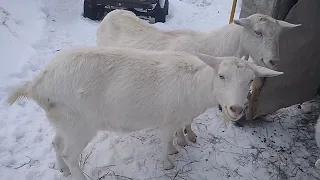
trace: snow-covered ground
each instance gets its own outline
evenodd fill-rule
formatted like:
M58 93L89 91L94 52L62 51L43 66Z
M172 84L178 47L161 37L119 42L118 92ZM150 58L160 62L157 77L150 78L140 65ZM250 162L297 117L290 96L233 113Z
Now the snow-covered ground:
M319 113L319 98L303 104L300 109L295 106L281 110L262 121L240 128L230 124L227 129L222 126L220 114L216 108L209 109L203 114L198 117L192 125L198 137L196 144L191 143L185 148L178 147L179 153L172 156L176 167L169 171L164 171L158 157L162 150L157 130L146 130L122 136L112 133L99 133L95 139L88 145L80 159L83 170L92 180L113 179L154 179L217 180L233 179L248 180L257 179L262 180L281 179L304 180L320 179L320 172L314 169L314 163L320 154L314 140L314 125ZM55 169L55 155L51 142L54 132L41 109L32 101L22 100L10 107L5 104L5 99L10 86L31 78L47 63L56 51L79 44L94 45L98 23L81 17L83 0L0 0L0 56L0 180L47 180L70 179L70 177L63 177L61 173ZM166 24L158 23L154 25L160 28L171 29L187 28L205 31L216 28L228 23L232 0L170 0L170 9ZM239 15L241 1L239 0L235 18Z

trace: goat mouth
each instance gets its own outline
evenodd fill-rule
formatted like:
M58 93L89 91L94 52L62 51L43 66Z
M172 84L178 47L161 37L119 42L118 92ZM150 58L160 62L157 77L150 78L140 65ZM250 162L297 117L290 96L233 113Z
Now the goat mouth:
M275 61L271 60L270 63L272 66L274 71L275 70L278 68L278 63Z
M230 115L226 105L225 108L224 106L225 110L224 112L223 109L221 105L219 103L218 106L219 111L220 111L224 114L228 116L228 117L231 121L235 121L239 118L234 118Z
M235 121L239 118L235 118L230 115L228 109L226 105L225 108L226 113L225 113L228 117L228 119L229 117L231 121Z

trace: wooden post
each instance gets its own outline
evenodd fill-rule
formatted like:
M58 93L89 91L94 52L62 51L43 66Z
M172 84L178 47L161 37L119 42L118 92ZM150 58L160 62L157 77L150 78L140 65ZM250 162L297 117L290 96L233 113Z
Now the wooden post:
M229 23L230 25L232 23L234 18L235 10L237 4L237 0L233 0L233 2L230 16Z

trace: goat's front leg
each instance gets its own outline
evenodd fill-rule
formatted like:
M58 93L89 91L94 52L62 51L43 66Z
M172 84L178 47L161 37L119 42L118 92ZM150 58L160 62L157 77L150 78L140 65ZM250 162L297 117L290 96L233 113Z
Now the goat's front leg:
M182 128L181 127L179 131L177 131L177 144L182 147L183 147L187 145L187 143L185 139L184 133L184 129Z
M184 134L187 134L187 137L191 142L196 143L196 137L197 137L193 131L192 131L191 127L191 123L189 124L188 124L183 128L180 129L177 133L177 144L180 146L184 147L187 143L185 140L185 138Z
M163 144L163 166L164 170L169 170L174 168L174 166L168 155L174 154L178 152L174 146L173 145L173 134L180 128L174 128L177 126L173 126L169 125L171 126L166 126L161 128L160 131L160 137Z

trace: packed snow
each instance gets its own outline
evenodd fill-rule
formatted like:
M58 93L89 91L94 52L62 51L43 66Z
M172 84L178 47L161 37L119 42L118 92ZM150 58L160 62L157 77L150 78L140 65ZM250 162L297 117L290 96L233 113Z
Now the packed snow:
M188 146L183 148L176 146L179 153L171 156L176 166L173 170L166 171L162 170L162 163L158 157L162 150L157 129L150 129L121 136L114 133L102 132L87 146L80 159L81 166L89 179L95 180L112 179L163 180L167 179L202 180L220 180L231 179L248 180L257 179L261 180L288 179L296 180L301 179L320 179L320 173L314 168L314 163L320 156L319 150L315 143L314 136L314 125L319 114L319 97L314 100L298 105L282 109L260 121L248 124L244 127L237 127L231 123L226 129L221 120L221 114L215 106L195 119L192 126L197 136L197 143L188 142ZM55 167L55 154L51 143L54 133L54 129L47 120L42 109L32 101L22 100L10 107L4 102L11 86L33 78L45 64L49 62L54 53L67 47L83 44L88 45L95 45L95 35L99 22L90 20L81 16L83 1L79 0L0 0L0 53L1 57L0 76L0 172L1 180L65 180L72 178L63 176ZM206 31L228 24L232 0L169 0L170 6L166 23L156 23L155 26L165 29L190 29ZM241 1L238 1L235 18L239 16Z

